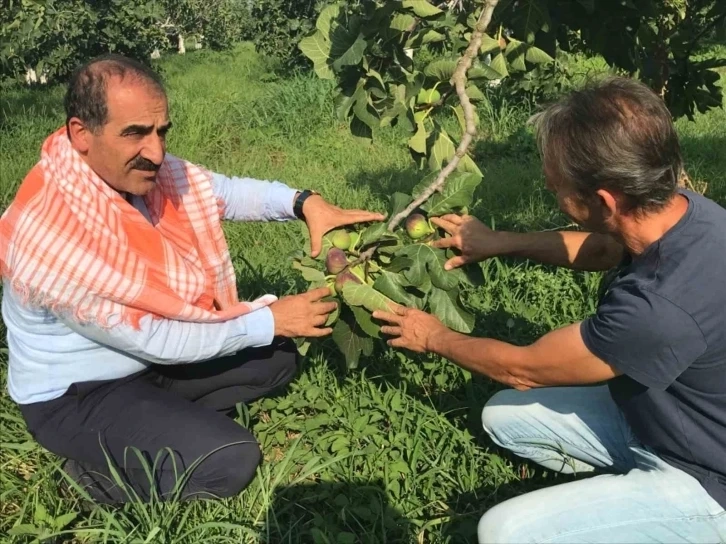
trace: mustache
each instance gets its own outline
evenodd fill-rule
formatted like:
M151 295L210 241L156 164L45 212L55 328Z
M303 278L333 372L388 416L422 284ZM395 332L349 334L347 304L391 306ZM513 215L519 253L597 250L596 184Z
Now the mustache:
M130 167L134 169L142 171L157 172L161 165L157 165L151 161L143 157L139 156L132 161Z

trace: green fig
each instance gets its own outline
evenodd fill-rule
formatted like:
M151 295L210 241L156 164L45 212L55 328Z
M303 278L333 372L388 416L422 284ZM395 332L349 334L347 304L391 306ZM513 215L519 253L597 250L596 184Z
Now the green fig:
M428 222L423 215L415 213L409 216L406 221L405 226L407 232L410 237L415 240L421 239L421 238L434 232Z
M359 233L355 232L351 232L353 233L350 233L350 241L349 250L353 250L356 246L360 238L360 237Z
M348 250L351 245L351 237L347 231L343 230L338 230L333 233L332 238L332 242L335 247L344 250Z
M326 263L326 268L330 274L338 274L347 266L348 262L345 252L338 248L332 248L327 252Z

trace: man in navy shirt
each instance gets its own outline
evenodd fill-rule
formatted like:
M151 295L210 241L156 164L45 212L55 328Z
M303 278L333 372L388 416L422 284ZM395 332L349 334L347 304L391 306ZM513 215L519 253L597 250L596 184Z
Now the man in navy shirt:
M583 232L511 233L492 231L470 216L449 215L432 220L451 235L437 242L438 247L457 247L461 254L447 263L447 269L498 255L516 256L581 270L614 270L594 316L554 331L527 346L516 346L490 339L472 338L446 329L436 318L418 310L399 308L396 314L374 314L387 322L382 331L392 336L390 345L439 354L466 368L513 387L493 396L483 410L483 426L496 443L551 470L567 473L600 472L592 477L539 490L507 501L486 512L479 522L478 541L487 543L562 542L726 542L726 238L726 210L708 198L678 187L683 171L679 141L669 113L662 100L640 82L616 77L575 92L535 116L534 120L547 187L556 195L560 209L583 227Z

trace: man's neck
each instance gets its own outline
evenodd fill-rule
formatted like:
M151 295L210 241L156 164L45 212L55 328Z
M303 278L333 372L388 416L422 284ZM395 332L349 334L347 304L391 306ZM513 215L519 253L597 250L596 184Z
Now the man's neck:
M636 256L641 254L650 246L661 238L680 221L687 211L688 207L688 198L678 193L665 207L657 212L638 217L628 216L622 218L616 236L632 256Z

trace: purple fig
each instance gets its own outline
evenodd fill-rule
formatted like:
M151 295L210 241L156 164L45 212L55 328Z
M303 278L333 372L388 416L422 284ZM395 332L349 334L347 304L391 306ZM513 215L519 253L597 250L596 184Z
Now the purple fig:
M343 287L346 283L353 282L357 284L361 284L362 280L357 276L349 270L348 271L338 274L336 278L335 285L335 289L338 294L342 294Z
M338 274L346 267L348 263L346 255L344 251L338 248L332 248L327 252L326 263L326 268L330 274Z

